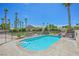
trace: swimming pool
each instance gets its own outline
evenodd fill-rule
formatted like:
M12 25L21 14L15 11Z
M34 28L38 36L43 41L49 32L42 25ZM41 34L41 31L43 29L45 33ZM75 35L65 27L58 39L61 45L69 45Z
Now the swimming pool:
M54 44L58 41L60 40L61 36L57 36L47 35L43 35L45 36L41 36L32 38L25 39L19 42L19 46L20 46L28 50L34 51L45 50L52 46Z

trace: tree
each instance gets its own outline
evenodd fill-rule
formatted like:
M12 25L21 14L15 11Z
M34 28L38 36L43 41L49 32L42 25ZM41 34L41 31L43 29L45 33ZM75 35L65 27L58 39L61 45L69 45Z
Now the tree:
M25 27L27 27L27 18L25 18Z
M15 15L15 19L14 23L15 25L15 29L19 28L18 27L19 20L18 17L18 13L16 11Z
M76 25L77 26L79 26L78 22Z
M21 22L22 28L23 29L24 23L23 21ZM22 30L23 31L23 30Z
M7 15L8 9L6 7L4 10L4 23L7 24Z
M45 30L45 29L44 25L45 27L45 23L41 23L43 24L42 31L43 34Z
M68 13L68 29L70 33L71 30L71 21L70 10L70 3L64 3L64 6L67 7Z
M5 24L4 26L5 21L4 23L4 18L0 19L2 20L2 22L1 26L4 31L5 28Z
M27 20L29 19L25 18L25 30L27 27ZM27 31L27 30L26 29L26 31Z
M21 33L22 31L22 21L19 21L20 29Z
M58 27L52 24L49 24L45 27L48 28L51 30L54 29L58 29L56 28Z
M77 29L78 31L79 27L79 24L77 23L75 27L74 25L74 29Z
M20 30L22 27L21 20L20 22L19 20Z
M51 24L47 23L47 27L46 25L48 33L50 33L51 28Z
M6 37L6 32L7 26L6 28L7 20L7 15L8 9L6 7L4 10L4 18L5 30L5 42L7 42Z
M10 29L10 19L8 19L8 24L7 25L9 31Z

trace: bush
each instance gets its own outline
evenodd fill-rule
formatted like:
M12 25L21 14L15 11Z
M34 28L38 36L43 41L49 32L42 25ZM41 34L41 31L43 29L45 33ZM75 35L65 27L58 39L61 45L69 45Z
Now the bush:
M18 29L12 29L11 32L14 31L12 32L17 32Z
M25 32L27 30L24 28L20 28L19 31Z
M16 29L11 29L10 32L13 32L11 31L15 32L22 31L23 32L27 30L24 28L17 29L19 28Z
M21 37L21 34L17 34L17 37Z
M74 26L74 29L78 30L79 28L78 26Z

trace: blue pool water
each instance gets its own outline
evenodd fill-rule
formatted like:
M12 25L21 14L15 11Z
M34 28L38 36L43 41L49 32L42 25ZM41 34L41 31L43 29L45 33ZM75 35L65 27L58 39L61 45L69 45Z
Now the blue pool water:
M35 51L41 50L45 50L52 46L54 44L59 40L60 40L61 36L56 36L48 35L44 35L46 36L42 36L31 38L25 39L19 42L19 45L24 48L28 50Z

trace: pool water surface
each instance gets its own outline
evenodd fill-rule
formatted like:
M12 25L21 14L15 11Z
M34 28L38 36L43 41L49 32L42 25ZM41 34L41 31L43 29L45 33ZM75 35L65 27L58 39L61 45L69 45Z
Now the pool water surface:
M42 36L36 37L25 39L19 42L19 46L21 46L21 47L26 49L29 50L34 51L45 50L52 46L53 45L58 41L60 40L61 36L55 36L49 35L46 35Z

